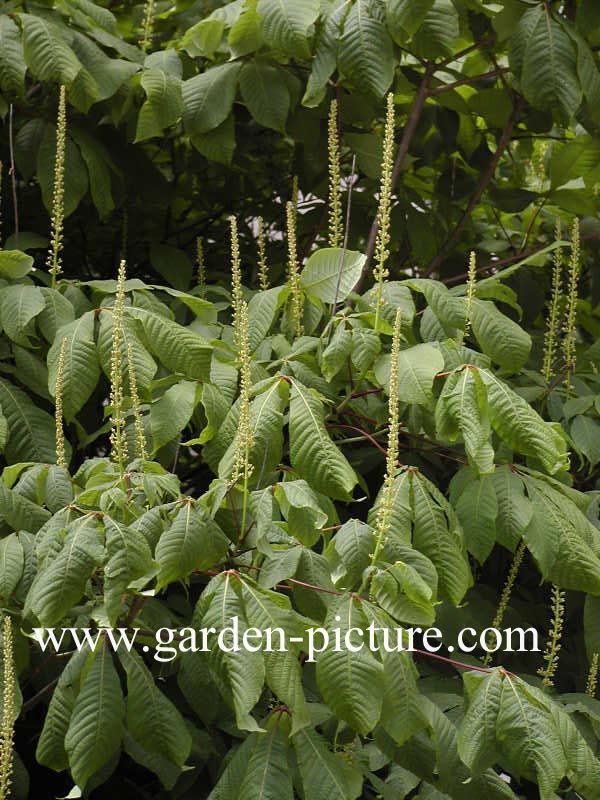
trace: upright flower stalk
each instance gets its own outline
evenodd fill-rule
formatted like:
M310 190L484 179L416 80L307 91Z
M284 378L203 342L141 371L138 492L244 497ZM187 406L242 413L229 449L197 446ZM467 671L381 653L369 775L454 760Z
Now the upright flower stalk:
M563 329L564 336L563 341L563 354L566 372L565 379L566 394L568 399L571 389L571 378L575 367L576 357L576 341L575 330L577 313L578 285L581 270L580 257L580 237L579 222L576 218L573 223L571 234L571 255L569 261L567 299L567 306Z
M563 252L561 247L557 247L554 252L553 261L552 286L552 294L544 340L544 346L542 370L545 381L549 382L554 374L556 355L559 343L560 325L560 316L562 296L562 284ZM562 238L562 228L560 218L557 218L555 228L555 241L559 242Z
M538 669L538 673L542 678L542 685L547 688L552 687L554 683L553 679L558 667L564 618L564 610L565 592L561 590L558 586L552 585L552 620L547 642L543 658L546 665Z
M399 374L398 363L401 346L401 308L396 311L393 333L390 368L388 408L388 435L386 465L386 471L381 494L381 501L378 506L376 514L374 551L371 557L371 567L375 564L385 543L386 538L390 528L394 498L394 483L398 460L400 424L399 419ZM364 589L366 582L365 578L360 590Z
M293 325L295 329L295 333L297 337L302 336L303 332L302 318L303 314L303 302L302 291L299 280L299 269L297 253L296 222L296 210L293 202L288 202L286 206L286 219L288 250L288 278L291 290L291 304Z
M268 265L266 257L266 241L264 221L262 216L259 216L257 221L258 225L258 237L257 237L259 276L259 283L261 290L266 291L270 287Z
M136 455L143 461L147 461L147 448L146 437L143 422L136 378L132 344L128 341L127 346L127 359L129 383L130 395L134 416L134 420L136 451Z
M145 51L147 51L151 44L154 23L155 7L155 0L146 0L142 31L142 37L139 43L141 48Z
M596 697L598 679L599 661L599 654L597 652L593 654L590 666L586 688L586 694L592 698Z
M3 630L3 697L2 720L0 728L0 800L8 800L10 793L11 779L13 768L13 741L15 708L14 685L15 676L14 665L12 623L10 616L6 615L4 619Z
M68 340L65 336L62 340L57 363L55 399L55 438L56 464L66 470L68 468L66 456L63 423L63 395L64 369L66 350Z
M390 229L394 148L395 115L393 94L389 93L387 97L387 106L383 145L382 166L378 212L379 224L375 246L375 265L373 274L376 284L375 330L378 330L379 317L383 300L382 294L384 281L389 275L389 271L385 266L389 253Z
M333 99L331 103L328 124L328 162L329 166L328 197L329 221L329 246L340 248L343 243L343 216L340 184L341 186L340 147L338 129L338 107L337 100Z
M476 256L474 251L471 251L469 259L466 304L466 313L465 326L462 338L462 344L468 336L471 328L472 318L473 301L475 294L477 278L476 265Z
M505 614L509 604L519 570L522 563L526 548L525 542L522 540L516 550L513 559L500 599L498 607L491 628L496 630L500 629L504 619ZM483 662L486 667L491 663L492 656L492 652L488 651L485 656ZM493 640L491 636L488 644L493 645Z
M240 536L244 536L246 528L248 489L249 480L253 470L253 466L250 462L250 453L254 443L254 437L251 419L251 390L252 386L251 367L251 357L248 339L248 305L243 299L240 304L235 339L237 344L240 367L240 409L231 480L233 486L241 479L243 484L242 513L241 519Z
M46 263L51 276L51 285L55 288L57 275L62 272L60 255L63 247L64 209L64 188L67 119L66 114L66 87L61 85L60 89L56 133L56 149L54 175L54 181L51 220L51 243Z
M116 293L113 310L113 325L111 351L111 368L110 373L111 391L110 398L112 409L110 441L111 441L111 457L122 475L128 458L123 409L123 393L122 348L124 340L123 323L123 313L125 293L126 263L122 260L119 267Z
M206 274L204 254L203 242L201 237L196 237L196 253L197 285L202 291L205 287L206 283Z

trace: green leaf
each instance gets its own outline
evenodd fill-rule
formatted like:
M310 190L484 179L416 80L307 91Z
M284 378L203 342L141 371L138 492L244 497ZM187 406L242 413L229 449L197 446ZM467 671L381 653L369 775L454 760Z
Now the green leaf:
M546 471L552 474L568 467L568 456L565 439L562 431L549 422L545 422L530 405L507 385L486 369L478 371L487 387L489 412L491 424L496 433L516 452L537 459Z
M24 565L24 554L22 545L19 537L17 533L12 533L0 540L0 597L6 602L17 586L21 578Z
M471 313L471 325L473 333L483 352L500 366L513 372L518 372L528 359L531 348L531 336L517 324L499 311L494 303L474 298L472 302Z
M76 143L80 150L81 156L86 165L91 197L101 219L105 219L114 209L114 201L112 195L111 172L118 173L117 168L110 157L109 151L98 140L82 130L71 125L69 131L71 136Z
M570 428L570 433L576 448L588 459L591 467L595 467L600 460L600 426L597 421L587 416L579 415L574 418Z
M523 15L511 40L509 55L511 67L520 79L522 90L527 100L536 107L544 110L549 109L558 121L566 123L572 118L582 102L582 91L577 72L577 53L575 45L564 27L565 23L555 18L549 7L538 5L529 10Z
M309 29L318 17L320 6L319 0L298 0L292 4L283 0L259 0L256 10L258 14L262 15L262 31L265 39L270 46L276 50L289 53L294 57L306 60L310 59L310 49L308 43Z
M40 287L44 298L45 307L37 317L36 323L43 335L49 343L53 342L56 336L58 329L75 320L75 311L72 303L57 290L46 287Z
M234 100L238 75L242 64L235 62L218 65L207 70L203 73L183 81L182 86L182 96L184 111L184 123L186 131L192 135L207 132L217 127L229 116Z
M153 446L153 452L157 451L165 444L178 437L189 422L193 413L196 402L196 395L197 385L189 381L181 381L168 389L150 408L150 418Z
M122 597L133 581L137 581L151 572L154 565L149 545L143 533L131 527L126 527L105 515L104 522L107 552L107 562L104 567L104 596L107 613L111 624L115 625L122 609Z
M32 270L34 261L33 257L19 250L5 250L0 251L0 278L11 280L16 280L25 276ZM6 15L1 15L0 20L9 19Z
M283 132L290 107L291 100L286 81L284 71L278 67L259 60L253 60L245 62L240 75L240 88L242 97L254 119L260 124L268 128ZM280 0L271 0L276 4Z
M202 134L193 135L191 138L192 143L197 150L208 159L227 166L231 164L236 145L234 116L231 113L224 122L212 130Z
M261 729L250 713L258 701L263 689L265 677L265 668L263 654L259 651L254 652L242 647L238 651L234 650L233 622L237 616L240 639L248 627L244 605L241 595L241 579L229 572L224 572L213 578L204 591L196 607L192 620L194 625L201 627L213 627L219 632L223 632L223 647L213 647L209 654L209 662L213 676L223 697L234 708L237 726L240 730L257 731Z
M36 616L42 626L49 626L54 624L69 612L73 605L79 601L84 593L87 582L93 572L103 559L104 552L95 520L88 517L74 524L68 533L63 533L59 551L51 554L40 568L33 582L26 598L24 614Z
M183 767L191 751L192 741L187 727L180 713L170 700L159 690L152 675L137 652L120 649L118 655L127 675L126 728L130 738L125 737L125 749L132 758L163 777L162 763L165 762L179 772Z
M325 426L325 409L316 392L303 386L298 381L293 380L291 390L289 426L291 463L295 470L312 486L318 491L335 499L348 500L357 481L356 475L347 460L330 438Z
M338 326L329 343L323 352L321 359L321 365L324 377L330 381L340 370L346 364L352 349L353 341L353 337L351 332L345 328L343 321Z
M163 532L156 547L155 558L159 565L157 588L159 589L174 581L185 579L194 571L212 568L224 559L230 542L200 503L194 507L190 499L179 511L168 528Z
M502 755L516 772L538 783L541 797L550 799L567 769L567 763L559 736L548 710L531 695L528 688L521 680L505 676L502 687L501 702L497 722L497 738L501 748ZM544 735L540 736L539 731L544 731Z
M544 577L562 587L600 595L600 559L597 554L598 547L596 530L579 509L542 480L526 478L525 482L528 494L533 505L533 515L529 524L522 534Z
M285 301L286 293L284 287L275 287L264 291L257 292L250 300L248 304L248 338L251 352L254 352L264 339L271 328L281 305Z
M340 73L350 81L360 92L378 99L382 98L392 83L394 68L392 42L382 15L378 11L378 7L366 0L356 0L347 14L338 51L338 66Z
M150 247L150 260L153 268L172 286L181 291L185 291L189 287L192 275L192 263L183 250L171 246L158 243L152 243Z
M65 739L65 748L68 754L70 770L74 780L82 788L86 786L90 777L107 763L120 747L122 738L125 709L119 678L113 662L112 653L104 637L102 637L91 664L87 669L78 695L74 704L71 718Z
M502 674L495 670L483 678L481 674L465 673L463 680L469 692L469 703L459 729L458 740L458 750L460 757L472 772L478 773L497 762L496 728L503 688Z
M365 644L366 617L357 598L346 595L331 604L323 626L332 638L332 628L339 628L342 641L347 642L354 648L363 645L359 652L352 652L346 644L339 652L330 646L317 656L317 665L316 669L317 683L325 701L334 714L362 735L368 734L378 724L383 704L383 666Z
M143 141L150 138L161 135L164 129L173 125L183 116L184 108L182 94L182 82L180 77L158 68L145 69L142 74L141 83L147 98L140 110L136 130L135 142Z
M28 461L35 461L43 463L51 463L55 461L56 454L55 445L55 424L52 416L40 408L29 398L27 394L0 377L0 407L8 423L9 437L5 450L5 455L8 462L13 463Z
M312 800L354 800L360 796L362 789L362 775L357 768L347 763L340 757L331 752L324 738L312 730L303 730L295 734L292 739L297 758L303 790L303 796Z
M95 389L100 375L100 365L94 335L95 312L87 312L73 322L59 329L53 344L48 353L48 386L52 395L56 395L56 380L59 357L63 339L67 339L64 355L64 364L62 388L63 412L66 420L70 422L85 404Z
M413 532L413 546L429 558L435 566L439 576L440 588L454 605L458 605L472 582L471 575L462 540L462 531L451 507L436 487L419 472L415 471L412 475L413 511L414 515Z
M432 345L424 343L400 351L398 362L399 377L398 384L398 395L400 402L427 405L432 401L432 389L435 376L444 369L444 360L440 351ZM389 378L391 359L391 355L385 355L380 358L375 365L375 377L380 384L389 388Z
M458 433L462 435L470 463L479 474L494 472L494 451L489 441L491 430L487 409L487 390L476 370L466 367L460 371L452 373L448 378L437 402L435 416L438 435L453 442L458 438Z
M54 82L68 86L74 80L81 68L80 63L63 37L61 27L56 24L48 18L20 12L20 20L23 27L23 43L25 60L29 69L35 77L43 81Z
M135 376L139 393L143 396L150 393L151 385L157 369L157 364L143 344L139 336L142 332L135 320L125 315L122 320L123 339L121 345L121 362L123 387L129 387L129 370L128 345L131 345ZM114 314L112 308L103 308L99 316L99 324L96 344L99 360L106 377L110 379Z
M434 0L387 0L386 7L388 26L393 37L398 44L403 45L417 31L424 21L434 4Z
M464 533L467 550L474 555L480 563L484 563L493 549L496 539L496 520L498 513L498 499L492 478L487 475L477 476L471 475L454 505L459 520Z
M420 707L420 696L416 685L417 671L410 655L405 652L386 652L383 656L384 703L382 707L381 724L397 744L401 745L426 725Z
M50 513L36 503L12 489L7 488L3 481L0 481L0 514L2 519L15 530L25 530L34 534L50 519Z
M6 12L0 15L0 90L9 94L13 93L19 95L23 94L26 66L20 32L16 23Z
M31 346L30 337L33 332L31 322L44 308L44 296L39 288L28 285L14 285L3 288L0 304L0 321L7 336L14 341L27 347Z
M255 744L249 757L243 780L239 788L239 796L253 800L293 800L294 796L292 781L292 776L288 763L288 743L278 724L274 724L271 730L264 733L255 734Z
M300 276L300 283L308 295L315 297L327 303L341 302L346 299L360 277L365 258L364 254L353 251L344 251L340 248L321 248L310 255Z
M145 332L148 348L162 363L166 367L174 372L179 373L192 380L210 381L210 368L212 348L206 340L192 332L191 330L153 312L139 307L125 307L125 314L139 320Z
M69 763L67 753L65 749L65 738L70 722L73 709L79 690L83 668L88 665L93 657L92 653L88 648L83 648L72 655L59 675L57 684L52 694L36 750L36 760L42 765L50 768L58 772L67 769Z
M459 17L456 9L451 0L436 0L427 14L413 37L413 45L418 55L428 58L451 55L459 34Z
M204 56L209 58L213 57L215 51L219 46L222 40L225 29L225 25L223 21L215 19L202 19L190 28L186 30L181 40L181 47L187 51L192 57Z

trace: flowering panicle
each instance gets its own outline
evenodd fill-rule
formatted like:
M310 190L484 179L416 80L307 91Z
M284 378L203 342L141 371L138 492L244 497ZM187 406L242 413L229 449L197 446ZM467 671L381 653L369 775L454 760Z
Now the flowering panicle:
M203 242L201 237L196 237L196 257L197 279L197 284L200 289L204 289L206 284L206 273L205 266Z
M257 242L259 259L258 263L259 267L259 281L261 290L265 291L265 290L269 289L269 279L268 264L266 258L266 240L263 216L259 216L257 221L258 225L258 237Z
M239 348L240 344L238 339L240 324L239 318L241 306L243 299L242 288L241 265L237 221L236 217L230 216L230 233L232 284L232 304L234 335L234 341Z
M381 500L377 509L374 536L375 534L375 547L371 559L371 565L375 564L383 546L390 527L393 505L395 475L398 461L400 424L399 419L399 374L398 363L401 345L401 308L396 310L391 351L388 409L388 435L385 477L381 494Z
M597 652L593 654L590 666L586 688L586 694L595 699L597 689L599 662L599 653Z
M543 658L546 665L539 668L538 673L542 678L542 685L545 687L552 687L554 676L558 667L559 655L561 648L561 641L564 617L564 610L565 592L561 590L558 586L553 585L552 590L552 620L545 651Z
M111 456L122 474L128 458L125 431L125 422L123 414L123 397L122 348L124 340L123 323L123 312L125 293L126 263L122 260L119 267L116 293L113 310L113 324L111 354L111 367L110 372L111 392L110 399L112 408L111 431L110 437L111 445Z
M296 216L295 207L292 202L288 202L286 206L287 239L288 243L288 278L291 290L292 318L295 329L296 337L302 336L303 332L302 318L303 314L303 302L302 291L299 280L299 269L297 253L296 224Z
M53 288L56 283L56 276L62 272L60 255L63 245L65 160L67 120L66 113L66 87L61 85L60 90L56 132L56 148L51 222L51 243L47 258L47 266L51 275L51 282Z
M145 51L150 47L153 32L155 9L155 0L146 0L143 22L142 33L142 37L139 42L141 48Z
M560 315L562 299L562 284L563 252L561 247L557 247L554 252L553 261L552 286L552 294L544 340L544 346L542 372L547 383L554 376L556 354L560 331ZM555 228L555 241L559 242L562 238L562 227L560 218L557 218Z
M567 399L570 393L571 385L571 378L575 365L576 358L575 331L577 313L578 285L581 270L580 257L580 242L579 219L574 219L571 234L571 255L569 260L566 315L563 326L564 336L562 346L564 360L566 371L565 383Z
M241 479L243 483L242 513L240 535L244 535L246 528L246 523L248 492L248 483L253 470L253 466L250 461L250 453L254 443L254 436L251 418L251 390L252 386L251 365L251 356L248 338L248 307L246 302L242 299L239 309L235 339L237 343L240 366L240 408L237 433L235 442L234 461L230 482L233 486Z
M342 202L340 186L341 182L340 149L338 129L338 108L337 99L331 101L328 125L328 147L329 169L329 192L328 196L329 214L329 247L341 247L343 242Z
M377 286L375 317L375 330L377 330L379 317L383 300L382 293L384 280L389 276L389 271L385 266L389 254L388 247L390 239L390 224L392 193L392 180L393 170L395 115L393 94L389 93L387 97L387 106L383 145L382 167L378 213L379 224L375 248L375 265L373 273Z
M136 378L132 344L128 341L127 346L127 359L129 383L130 395L134 416L135 437L136 447L136 455L143 461L147 461L147 445L145 432L143 422Z
M510 570L505 583L497 610L491 628L497 630L501 627L512 593L521 564L522 563L526 548L525 542L521 541L515 552ZM484 657L484 665L488 666L491 661L492 654L489 650ZM493 645L492 637L488 644Z
M466 315L464 332L462 338L463 343L468 336L470 331L471 325L472 310L477 280L476 263L476 256L474 251L471 251L469 259L466 304Z
M2 720L0 726L0 800L8 800L10 793L11 779L13 768L13 743L15 706L14 683L15 679L13 645L12 620L7 614L4 618L3 633L3 693Z
M56 462L58 466L63 467L66 471L67 465L65 447L63 423L63 393L64 369L66 350L68 340L65 336L62 340L57 363L55 397L55 440Z

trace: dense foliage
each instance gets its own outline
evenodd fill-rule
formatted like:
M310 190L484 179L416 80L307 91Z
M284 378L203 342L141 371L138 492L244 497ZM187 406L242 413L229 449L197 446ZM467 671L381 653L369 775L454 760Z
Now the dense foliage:
M0 600L5 620L0 677L0 797L4 796L14 720L13 798L27 798L29 780L53 797L354 800L368 798L597 800L600 796L600 702L595 698L600 655L600 355L594 242L597 235L600 10L591 0L566 3L464 0L305 0L130 4L63 0L55 3L5 3L0 10L0 93L3 239L0 254ZM183 632L164 658L153 658L157 629L226 628L237 616L241 630L279 628L295 640L288 652L191 650ZM453 652L459 629L493 626L538 629L543 652ZM32 632L39 628L140 629L134 649L116 648L105 634L80 650L67 632L58 653L41 649ZM439 627L444 645L438 654L385 651L386 634L400 626ZM328 649L311 658L309 629L321 626L352 643L377 628L374 650Z

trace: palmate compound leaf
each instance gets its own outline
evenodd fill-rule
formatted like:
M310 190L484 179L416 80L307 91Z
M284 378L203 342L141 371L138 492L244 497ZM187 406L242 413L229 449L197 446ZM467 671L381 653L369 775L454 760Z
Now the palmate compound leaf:
M134 760L158 774L166 788L171 788L189 756L192 744L191 737L183 718L175 706L157 687L153 676L135 650L129 651L121 648L117 654L127 676L126 723L125 749Z
M6 602L17 586L22 576L24 564L24 555L23 546L17 533L11 533L0 540L0 597L4 603Z
M100 373L100 366L94 335L95 313L90 311L58 330L54 341L48 353L48 387L52 395L56 395L56 380L58 364L63 338L67 339L64 354L64 362L62 388L63 414L69 423L78 411L84 406L96 387Z
M350 8L344 22L342 37L338 47L338 67L341 74L346 77L365 95L380 99L390 87L393 77L392 41L384 21L383 9L377 4L370 3L365 0L357 0Z
M79 693L75 700L71 718L65 739L65 748L67 752L71 774L79 787L85 787L90 777L108 762L121 745L124 724L125 708L120 682L106 638L102 637L94 653L92 662L86 669Z
M218 632L228 629L222 636L223 647L212 646L209 655L209 664L214 678L225 701L232 706L235 712L237 727L248 731L260 731L261 729L250 713L258 701L263 689L265 678L265 665L263 655L260 651L253 652L241 647L236 652L232 649L235 643L233 629L236 617L240 640L249 626L242 594L242 582L240 577L230 571L221 573L210 581L197 604L192 619L193 626L197 628L213 628Z
M498 760L496 737L496 730L503 685L503 678L500 671L495 670L484 676L480 673L465 673L463 680L469 696L469 703L459 729L458 738L458 751L461 759L473 773L477 773L493 765Z
M360 606L360 601L349 595L344 595L331 604L323 626L329 633L332 642L335 629L339 629L343 645L338 653L334 647L329 647L317 656L317 683L325 701L334 714L362 735L366 735L375 728L380 718L384 698L383 689L383 665L368 647L368 640L365 636L367 619ZM363 645L359 652L351 652L356 648Z
M314 390L308 389L296 380L292 380L289 422L290 448L290 458L292 466L313 488L333 499L349 500L353 489L357 482L356 474L345 457L331 439L325 427L325 407Z
M173 519L170 526L162 533L156 547L155 556L158 566L157 590L174 581L188 578L194 571L208 569L222 562L227 552L230 542L203 506L188 497Z
M472 468L468 467L458 471L452 481L450 499L460 522L464 534L467 550L474 555L480 563L484 563L492 551L496 540L497 532L496 528L499 508L499 503L494 481L491 475L485 475L477 476Z
M316 20L320 10L319 0L299 0L293 3L289 3L284 0L259 0L256 10L262 17L262 32L266 41L276 50L290 53L296 57L304 59L310 58L310 50L308 42L308 33L311 26Z

